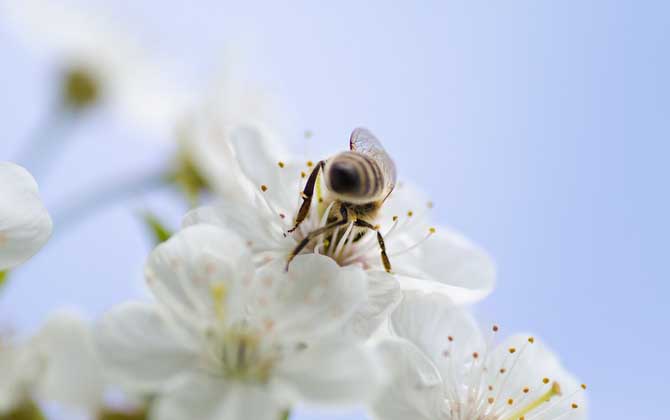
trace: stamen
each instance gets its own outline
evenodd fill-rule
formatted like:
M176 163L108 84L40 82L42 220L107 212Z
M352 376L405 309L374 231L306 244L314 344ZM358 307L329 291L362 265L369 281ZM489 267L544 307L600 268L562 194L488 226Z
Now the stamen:
M278 165L280 168L284 168L285 167L285 163L281 161L280 162L279 160Z
M308 160L306 164L307 166L308 167L313 167L314 164L313 161L309 160L309 162Z
M266 192L268 189L268 187L264 184L262 184L261 187L260 186L262 192Z
M533 401L513 414L505 418L505 420L516 420L524 416L544 403L549 401L553 397L561 394L561 390L558 382L554 382L549 390Z

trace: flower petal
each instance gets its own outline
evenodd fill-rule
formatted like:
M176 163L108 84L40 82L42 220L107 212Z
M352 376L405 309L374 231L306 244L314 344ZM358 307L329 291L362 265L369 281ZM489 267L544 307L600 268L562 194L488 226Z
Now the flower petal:
M422 244L417 255L411 255L412 261L406 263L415 265L430 281L420 280L404 277L398 278L404 290L422 290L428 292L436 292L444 294L458 304L475 302L487 296L493 289L495 282L495 268L493 262L486 253L463 236L455 232L439 227L438 231ZM403 258L410 258L409 254ZM396 260L395 264L402 264Z
M35 254L46 242L51 235L52 227L52 221L38 195L38 188L34 179L25 169L10 162L0 162L0 270L11 268L23 262Z
M295 354L278 366L276 376L280 389L286 392L288 400L331 405L352 404L372 401L386 382L387 378L377 354L371 347L345 340L327 339L312 345L306 349Z
M230 321L243 311L243 299L238 298L243 291L243 283L251 281L254 269L249 252L243 241L232 231L217 226L204 224L186 228L156 248L149 257L146 269L146 276L150 289L162 305L179 321L185 322L189 325L200 327L211 320L225 315Z
M162 388L166 383L197 362L197 354L179 335L160 315L155 305L134 302L120 305L105 315L102 319L96 331L96 342L101 359L110 376L120 384L141 391L153 392Z
M281 408L263 388L241 383L227 382L218 377L208 376L203 373L194 372L183 377L160 398L153 411L151 418L158 420L182 420L186 419L209 420L238 420L243 419L266 420L276 420L280 418Z
M367 295L367 283L364 271L356 267L340 267L330 258L315 254L304 254L296 257L291 264L288 274L284 272L285 261L276 261L260 268L256 279L258 288L257 309L259 316L264 324L272 325L272 331L283 340L297 340L326 334L340 328L351 319L356 310L363 304Z
M368 289L367 298L357 309L349 326L353 335L363 338L368 338L387 320L390 313L400 301L402 296L398 282L393 275L382 271L367 271Z
M391 317L393 329L397 335L408 340L418 347L437 367L443 376L458 377L459 372L453 372L452 366L463 366L469 361L474 351L481 351L484 347L480 331L473 318L464 310L456 306L447 298L440 294L426 294L419 292L406 292L403 300Z
M373 410L375 417L381 420L404 420L408 419L429 420L440 418L440 408L443 403L442 382L440 375L430 360L418 349L408 341L399 339L385 339L378 344L379 351L392 374L391 383L373 404Z
M524 397L524 401L532 401L538 398L557 383L562 395L554 397L550 404L529 413L530 416L542 410L542 418L552 419L556 418L577 419L586 417L586 399L579 383L575 377L565 370L558 358L550 349L537 339L533 338L533 343L529 342L529 334L515 334L502 342L488 355L487 362L488 368L485 383L496 384L501 390L498 397L507 399L516 395L521 395L521 390L527 386L530 390ZM523 405L515 406L509 407L512 412L516 411ZM579 410L571 409L571 403L577 403ZM499 373L501 367L506 370L503 378ZM514 354L510 354L510 347L516 350ZM568 416L562 417L566 412L570 412ZM563 398L571 394L569 399ZM549 382L544 383L545 377Z
M31 343L33 350L38 352L44 362L37 386L37 393L40 399L46 401L53 401L86 412L94 412L101 404L106 383L103 375L103 371L94 342L92 331L87 323L77 315L73 313L62 311L51 316Z

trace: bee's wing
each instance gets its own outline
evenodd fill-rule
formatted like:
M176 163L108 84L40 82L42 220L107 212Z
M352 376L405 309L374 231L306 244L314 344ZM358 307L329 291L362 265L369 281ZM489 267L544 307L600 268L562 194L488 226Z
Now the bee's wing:
M366 128L359 127L354 130L350 137L350 149L357 152L365 155L375 160L381 169L384 183L384 199L390 194L395 186L397 177L395 164L384 148L379 140Z

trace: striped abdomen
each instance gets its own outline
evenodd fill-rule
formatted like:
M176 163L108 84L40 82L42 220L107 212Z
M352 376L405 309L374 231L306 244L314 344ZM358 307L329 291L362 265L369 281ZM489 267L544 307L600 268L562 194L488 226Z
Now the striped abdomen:
M383 174L378 164L372 158L356 152L344 152L335 156L327 161L324 173L327 187L331 192L338 196L340 200L353 203L364 203L381 199L384 192L384 184Z

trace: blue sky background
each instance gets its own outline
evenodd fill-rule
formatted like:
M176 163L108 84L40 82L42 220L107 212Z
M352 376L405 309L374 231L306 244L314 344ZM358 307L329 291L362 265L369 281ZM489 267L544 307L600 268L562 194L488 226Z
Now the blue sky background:
M535 1L359 2L212 2L121 1L110 4L91 2L143 36L147 46L177 62L187 81L201 87L211 77L225 45L244 45L253 73L289 104L295 135L305 128L315 131L313 150L327 152L345 147L350 128L363 124L373 129L395 157L401 176L423 187L435 201L437 219L462 231L489 250L499 266L499 288L476 309L482 321L501 323L504 332L533 331L560 354L566 366L589 384L592 419L659 418L667 387L669 264L668 246L670 118L670 3L657 1ZM58 304L77 305L92 316L141 291L141 266L151 246L136 218L136 211L149 207L176 224L184 208L172 193L164 191L114 205L66 231L58 231L43 252L18 271L0 300L0 318L21 328L32 328ZM49 178L39 180L49 209L56 210L81 190L164 161L170 155L170 141L154 138L97 112L76 127L71 146L60 155ZM0 48L3 58L3 93L0 97L1 159L10 161L46 110L53 87L53 62L25 48L0 22ZM360 410L327 417L305 409L295 419L363 419Z

